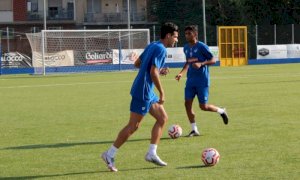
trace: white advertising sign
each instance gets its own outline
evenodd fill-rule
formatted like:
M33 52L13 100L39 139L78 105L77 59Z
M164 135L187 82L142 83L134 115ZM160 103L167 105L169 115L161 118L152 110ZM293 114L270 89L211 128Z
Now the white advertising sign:
M287 45L258 45L257 48L257 59L280 59L287 58Z
M175 48L167 48L167 57L165 62L167 63L178 62L185 62L186 60L185 55L183 51L183 48L182 47L179 47Z
M143 51L145 49L125 49L121 50L121 55L119 54L119 50L117 49L113 49L113 64L133 64L134 62L134 58L135 56L139 57ZM121 59L120 63L119 61L119 56Z
M113 52L113 64L119 64L119 56L121 59L121 64L133 64L134 62L134 56L140 56L144 49L133 49L129 50L125 49L126 50L121 50L121 56L120 55L118 49L114 49ZM183 51L183 47L177 47L175 48L167 48L167 55L165 63L184 62L186 61L185 55ZM218 55L219 57L219 51L217 46L211 46L210 49L217 62L219 60Z
M300 58L300 44L288 44L287 47L287 57L290 58Z
M45 53L45 66L48 67L67 66L74 66L74 55L73 50L68 50L64 51L61 51L57 53ZM34 68L35 67L42 67L43 65L42 58L42 54L37 52L33 52L33 57L32 59Z
M186 60L186 59L185 55L183 51L183 47L180 47L176 48L167 48L167 57L166 62L170 63L173 62L185 62ZM213 46L209 47L209 48L215 58L216 61L220 60L219 59L219 51L217 46Z
M209 48L214 57L216 61L219 61L219 50L218 46L210 46Z

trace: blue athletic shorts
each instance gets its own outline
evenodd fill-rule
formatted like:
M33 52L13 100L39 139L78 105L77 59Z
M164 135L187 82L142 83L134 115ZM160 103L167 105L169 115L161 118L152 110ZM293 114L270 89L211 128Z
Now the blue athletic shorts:
M194 99L195 95L197 95L199 103L200 104L207 104L209 95L209 87L202 87L190 86L186 86L185 89L185 100Z
M130 106L130 111L135 113L140 114L144 116L148 113L152 105L153 104L157 103L159 100L159 99L156 95L152 100L148 101L145 101L137 99L133 97L132 98Z

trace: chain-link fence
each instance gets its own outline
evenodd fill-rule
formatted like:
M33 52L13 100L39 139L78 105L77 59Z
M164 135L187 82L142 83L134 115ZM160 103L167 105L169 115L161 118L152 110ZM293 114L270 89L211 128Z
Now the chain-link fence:
M295 44L300 43L300 32L300 24L291 24L287 25L248 25L248 53L250 59L255 59L257 54L256 49L257 45L265 45L288 44ZM27 39L26 38L25 33L32 32L39 32L43 27L35 27L27 28L24 32L19 29L13 27L9 27L1 28L2 34L1 42L2 46L2 54L10 52L19 52L31 56L31 50ZM150 41L156 41L160 39L160 25L156 24L146 24L142 25L132 25L132 29L145 28L150 30ZM212 25L207 25L206 30L206 38L208 46L217 46L218 42L218 35L217 30L218 26ZM122 29L127 28L126 25L115 25L113 26L89 27L90 26L64 27L59 27L62 29ZM184 31L185 25L179 25L179 42L175 45L178 47L182 47L186 43L184 35ZM198 24L198 38L200 41L204 41L203 31L203 26L200 24Z
M300 31L300 24L291 24L287 25L247 25L248 35L248 53L250 59L255 59L257 54L257 45L265 45L288 44L295 44L300 43L300 33L295 33ZM206 30L206 38L208 46L218 46L218 35L217 30L218 26L207 25ZM151 40L157 40L161 37L159 37L160 25L154 25L150 28L151 36ZM184 26L179 26L180 29L178 47L182 47L184 43L186 43L184 36ZM202 26L198 26L198 38L200 41L204 41L203 30Z
M288 25L264 25L248 26L248 36L249 58L256 58L256 53L257 55L256 49L257 45L270 45L291 44L299 44L300 42L300 34L295 32L300 32L300 25L298 24L290 24Z

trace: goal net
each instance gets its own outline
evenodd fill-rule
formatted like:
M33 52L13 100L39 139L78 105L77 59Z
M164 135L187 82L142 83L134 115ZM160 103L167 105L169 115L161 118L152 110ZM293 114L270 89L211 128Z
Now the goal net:
M109 71L134 69L132 56L139 55L150 41L149 29L119 29L117 30L44 30L39 33L30 33L26 34L32 50L32 62L35 74L62 73L91 72L94 71Z

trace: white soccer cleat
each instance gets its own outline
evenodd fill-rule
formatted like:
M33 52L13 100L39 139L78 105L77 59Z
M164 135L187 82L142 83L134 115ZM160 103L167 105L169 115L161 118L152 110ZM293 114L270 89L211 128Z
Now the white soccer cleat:
M102 153L101 157L104 161L106 164L108 169L113 172L117 172L118 171L114 164L114 158L112 158L106 153L108 152L103 152L105 153Z
M145 159L146 161L151 162L157 165L162 166L167 166L167 163L161 160L158 155L152 155L149 153L147 153L145 157Z
M192 130L187 136L187 137L200 136L200 134L198 130Z

